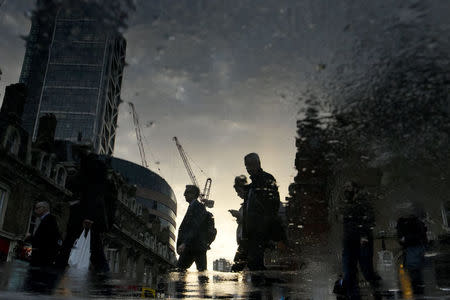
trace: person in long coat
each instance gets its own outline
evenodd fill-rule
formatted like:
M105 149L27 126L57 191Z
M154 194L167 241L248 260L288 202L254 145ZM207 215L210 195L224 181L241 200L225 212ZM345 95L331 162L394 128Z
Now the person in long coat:
M44 267L52 266L54 263L59 249L61 245L61 237L56 219L50 212L50 208L49 203L45 201L41 201L36 204L34 208L34 212L36 216L36 223L32 234L29 234L26 239L30 241L32 245L31 266Z

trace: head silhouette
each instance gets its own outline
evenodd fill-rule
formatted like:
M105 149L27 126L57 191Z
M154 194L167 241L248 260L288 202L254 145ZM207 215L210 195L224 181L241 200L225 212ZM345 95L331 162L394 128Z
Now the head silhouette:
M250 176L257 174L261 169L261 164L259 156L257 153L249 153L251 154L247 154L244 158L244 161L246 169L249 175L252 175Z
M194 185L186 185L185 191L184 194L186 201L190 203L198 198L200 191L198 187Z
M248 188L247 177L244 175L239 175L241 176L236 176L234 182L234 186L233 186L237 194L240 198L244 199L246 195L248 192Z

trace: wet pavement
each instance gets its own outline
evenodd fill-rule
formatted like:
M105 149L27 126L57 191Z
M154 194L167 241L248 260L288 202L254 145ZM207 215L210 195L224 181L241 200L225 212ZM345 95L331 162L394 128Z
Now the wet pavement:
M27 262L15 261L1 266L0 272L1 286L0 299L127 299L150 298L177 299L267 299L337 299L332 293L333 284L337 275L332 272L330 265L324 262L310 262L302 267L301 271L275 271L228 273L212 271L200 272L171 272L164 278L163 283L159 290L154 290L125 278L119 279L103 275L95 275L77 272L73 270L66 270L61 277L50 271L34 270L29 268ZM401 296L400 289L396 268L379 265L377 269L384 280L380 291L383 299L409 299ZM424 274L427 283L426 296L419 299L450 299L450 292L436 288L436 283L432 278L431 260ZM361 293L364 299L374 299L368 286L361 282Z
M164 282L164 288L154 292L156 297L168 299L181 299L185 298L194 299L334 299L331 290L333 282L331 278L305 278L305 272L312 274L306 267L303 271L293 271L287 272L273 271L230 273L210 271L202 272L173 272L166 275ZM104 299L133 299L144 297L144 292L149 298L153 298L153 290L126 279L115 279L100 275L81 274L68 270L61 276L50 282L51 290L42 290L34 291L29 285L30 270L26 262L16 261L11 263L3 265L1 269L1 288L0 299L83 299L87 298ZM42 283L45 276L40 275L33 279ZM323 271L323 266L317 265L311 268ZM40 287L35 281L34 286Z

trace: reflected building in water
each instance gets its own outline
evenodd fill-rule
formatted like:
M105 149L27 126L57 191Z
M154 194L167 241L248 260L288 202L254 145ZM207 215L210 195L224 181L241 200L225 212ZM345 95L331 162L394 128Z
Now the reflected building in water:
M104 156L114 177L119 178L121 183L117 186L123 187L117 191L117 197L114 215L114 222L112 227L106 235L105 244L106 257L109 263L111 272L118 278L123 278L123 274L133 282L142 283L151 287L156 287L163 275L176 266L175 245L175 239L176 199L171 188L164 179L148 169L128 161L112 157Z
M46 1L37 1L37 6L33 16L31 29L27 39L26 52L19 81L27 86L28 94L23 116L23 126L35 140L36 137L39 117L47 113L54 113L58 122L55 138L59 140L67 140L78 144L91 145L97 154L113 154L123 71L125 64L126 41L118 31L118 25L108 19L104 9L93 2L86 2Z
M69 172L63 162L59 159L52 145L51 138L40 130L40 134L35 143L31 143L31 138L27 131L23 129L21 122L21 115L26 94L26 88L21 83L7 86L0 114L0 262L10 261L17 257L28 260L31 248L23 247L23 240L27 232L33 232L34 225L33 208L35 203L44 199L49 202L52 214L56 216L60 228L60 232L64 232L69 214L69 202L72 193L66 188L66 180ZM53 121L51 117L43 116L42 124Z
M295 181L289 188L289 196L286 210L288 221L288 236L293 246L299 251L311 251L310 254L319 254L318 250L322 249L326 244L330 226L329 227L327 192L326 192L329 170L329 166L325 156L328 147L323 130L316 119L317 115L317 111L311 109L307 112L305 120L301 120L297 122L297 130L298 136L296 140L297 151L295 161L295 166L297 170Z
M213 269L214 271L225 272L231 272L231 262L223 258L219 258L221 259L214 260L213 263Z
M10 261L16 259L27 260L31 248L24 243L25 234L34 230L33 205L45 198L50 204L52 213L57 219L60 231L64 237L74 224L68 224L73 205L79 200L76 196L80 191L74 182L79 171L80 154L87 148L67 141L55 140L54 135L57 122L53 115L41 116L38 138L35 143L31 143L31 138L21 126L21 114L26 92L24 84L16 84L7 87L0 115L0 210L0 261ZM104 242L104 250L114 277L127 278L136 283L143 283L149 286L156 287L162 275L177 264L174 251L176 207L176 200L170 186L160 177L149 170L133 163L107 156L100 156L109 166L107 181L108 187L103 205L97 208L107 221Z
M154 227L159 227L159 230L166 232L166 241L167 245L163 245L171 255L174 255L176 238L175 235L176 224L177 202L172 189L164 179L152 171L140 165L119 158L111 157L111 167L117 172L123 176L127 183L136 186L135 205L140 215L145 216L146 222L150 223Z
M80 167L81 152L90 151L99 154L99 158L109 163L109 184L105 204L101 207L109 221L105 235L104 248L112 274L155 287L161 275L176 264L175 250L176 200L172 190L164 179L147 169L127 161L111 157L114 146L123 71L125 60L126 41L120 32L124 21L122 11L113 11L118 7L110 0L101 7L96 1L38 0L33 14L30 32L26 39L26 50L20 78L22 93L22 106L15 127L7 126L8 114L3 114L0 121L5 124L4 143L5 157L0 157L0 163L9 163L9 156L20 157L23 162L23 179L15 173L8 173L6 167L2 169L7 186L0 184L0 234L8 239L0 242L0 251L5 252L5 259L12 258L11 249L14 245L8 241L20 242L32 223L32 207L41 193L48 194L54 214L59 218L61 232L65 233L70 210L69 201L75 203L74 190L65 188L65 183L76 177ZM35 179L42 182L37 191L33 188ZM19 187L22 192L19 196L22 202L14 200ZM49 129L47 136L41 134L41 126ZM42 117L49 117L52 122L42 123ZM33 194L25 197L23 191L28 191ZM16 230L8 230L12 225ZM19 227L13 223L21 222ZM120 6L127 1L120 1Z

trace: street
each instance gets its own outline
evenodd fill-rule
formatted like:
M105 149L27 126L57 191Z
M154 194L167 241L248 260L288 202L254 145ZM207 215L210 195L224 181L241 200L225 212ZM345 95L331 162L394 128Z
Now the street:
M128 278L113 278L103 275L82 274L69 269L59 278L53 277L54 281L48 280L45 275L35 278L33 286L37 286L44 281L50 285L54 284L54 288L47 290L31 291L27 283L30 273L28 263L20 261L16 261L0 266L1 282L0 299L121 299L155 298L172 299L316 299L337 299L332 292L334 282L337 275L332 272L331 264L324 262L309 262L298 271L276 271L229 273L212 271L200 272L172 272L166 275L157 288L153 289L136 283ZM414 299L401 296L402 284L394 267L378 266L377 270L384 280L380 289L381 299ZM450 295L446 289L437 287L433 269L432 259L428 258L426 267L424 271L424 278L426 283L424 299L450 299ZM362 299L373 299L368 285L360 281Z

